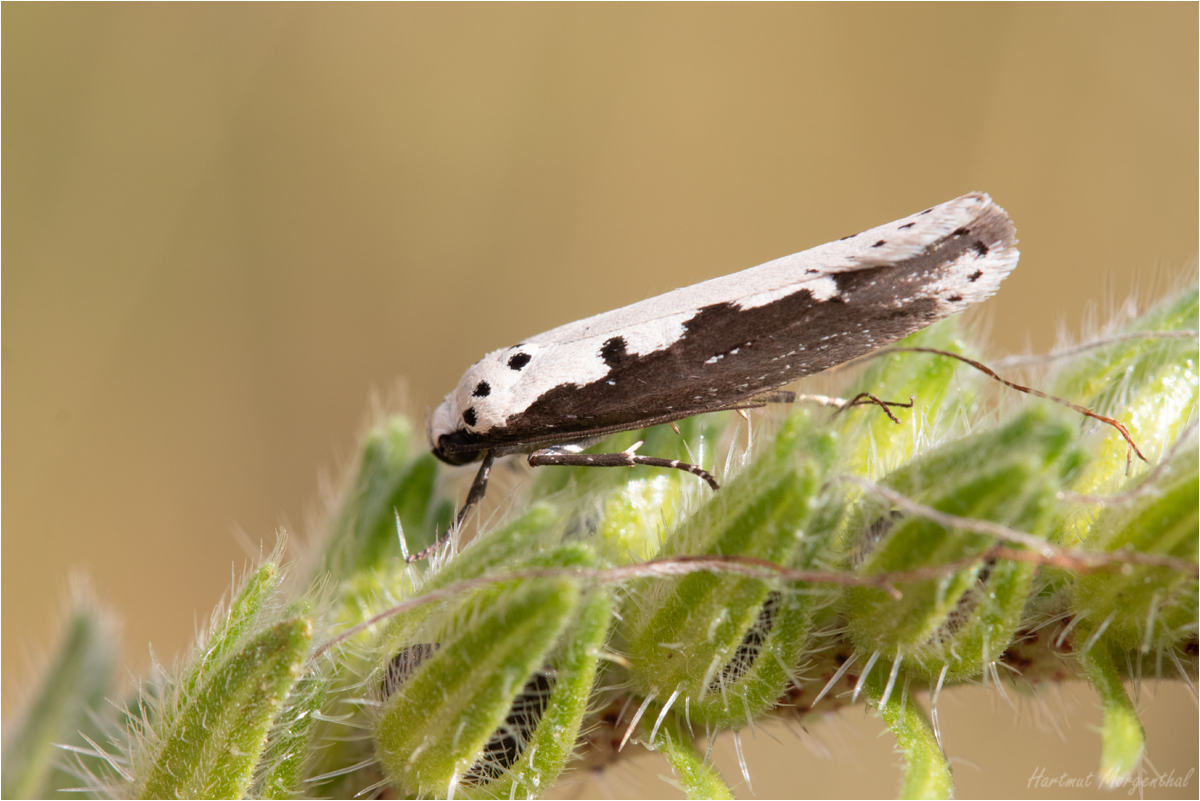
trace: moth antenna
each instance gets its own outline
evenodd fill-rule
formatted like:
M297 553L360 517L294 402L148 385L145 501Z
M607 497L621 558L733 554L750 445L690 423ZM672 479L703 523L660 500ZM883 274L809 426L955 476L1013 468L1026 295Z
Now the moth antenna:
M1191 435L1195 433L1200 419L1193 418L1186 428L1177 435L1174 443L1160 455L1158 463L1145 477L1138 486L1128 491L1108 496L1099 496L1075 493L1068 491L1059 491L1056 496L1060 500L1067 500L1079 503L1093 503L1109 505L1124 504L1155 490L1155 482L1174 460L1177 453L1184 447L1188 447Z
M1023 393L1032 395L1068 407L1085 416L1095 419L1116 429L1128 444L1127 459L1127 473L1131 463L1134 452L1143 462L1149 463L1129 433L1125 425L1113 418L1096 413L1085 407L1059 397L1004 379L983 363L957 353L934 348L918 347L890 347L876 352L873 356L899 352L912 352L927 353L952 358L965 363L1004 385Z

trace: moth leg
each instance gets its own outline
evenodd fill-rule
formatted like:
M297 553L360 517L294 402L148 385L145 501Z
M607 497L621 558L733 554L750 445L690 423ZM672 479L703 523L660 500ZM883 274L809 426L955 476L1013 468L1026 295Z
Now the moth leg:
M712 475L698 466L680 461L639 455L634 452L643 442L639 442L622 453L594 454L574 453L558 447L545 448L532 452L527 459L531 466L571 466L614 467L642 465L683 470L703 479L714 490L719 489L719 485Z
M461 527L468 512L481 501L484 496L490 475L490 471L495 459L492 451L486 451L480 468L476 475L467 497L457 516L454 526L449 529L433 543L419 552L406 557L406 562L411 563L425 559L445 543L453 530Z
M795 402L797 396L795 392L782 390L774 390L752 397L749 402L758 405L764 405L772 403L791 404Z
M797 398L796 393L790 391L776 390L753 396L745 400L728 405L705 409L695 412L741 411L741 410L761 408L771 403L792 404Z
M890 412L889 407L912 408L915 401L915 396L910 396L909 402L884 401L869 393L863 392L848 400L842 398L813 394L798 395L798 400L835 408L834 417L853 406L874 404L880 406L888 417L894 422L899 424L900 420Z
M900 420L890 411L889 407L912 408L915 402L915 396L910 396L908 403L889 401L884 401L867 392L861 392L849 401L844 403L833 415L839 414L852 406L874 404L879 406L894 423L899 424Z
M456 519L455 527L460 527L469 511L483 499L490 476L490 471L495 459L493 451L485 451L481 466L473 482L463 506L460 510Z

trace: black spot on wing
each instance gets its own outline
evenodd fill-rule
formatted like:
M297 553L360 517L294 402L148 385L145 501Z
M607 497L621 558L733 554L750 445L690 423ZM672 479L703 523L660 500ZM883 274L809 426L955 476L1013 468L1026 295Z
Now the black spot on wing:
M631 429L666 414L672 420L731 405L806 375L824 370L887 344L936 319L936 303L931 299L916 299L900 310L894 307L894 294L871 287L872 282L898 269L892 265L835 275L843 297L817 302L806 288L762 306L745 310L730 302L703 307L684 326L686 334L669 348L646 354L630 354L614 346L605 348L606 355L624 357L604 378L584 386L562 385L547 391L525 410L508 418L505 423L471 439L479 447L513 447L538 440L567 441L601 430ZM863 327L872 331L868 338L857 334ZM861 313L847 314L858 302Z
M626 351L627 343L623 336L616 336L606 341L601 348L600 354L606 364L611 368L618 368L630 358Z
M972 247L977 253L981 257L986 256L989 252L989 248L981 241L976 241Z
M517 353L508 359L507 364L511 369L519 371L528 364L531 359L530 355L526 353Z
M974 282L984 275L983 270L977 270L968 276L968 281L973 283Z
M915 222L911 222L899 226L897 230L905 230L913 227L917 224Z
M489 384L485 381L480 381L472 393L473 397L487 397L490 393L491 389Z
M881 247L886 244L886 240L880 240L870 246L873 248L877 248Z

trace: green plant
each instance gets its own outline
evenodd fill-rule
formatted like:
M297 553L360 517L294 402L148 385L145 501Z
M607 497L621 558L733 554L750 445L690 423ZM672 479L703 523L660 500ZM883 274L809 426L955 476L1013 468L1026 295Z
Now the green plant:
M690 796L731 795L697 742L766 716L798 716L864 701L883 716L907 762L902 795L947 797L952 775L933 726L914 694L985 678L999 683L998 665L1009 667L1018 688L1075 678L1093 683L1105 704L1101 774L1112 783L1131 775L1142 756L1143 734L1122 682L1144 674L1194 682L1197 670L1197 291L1190 288L1038 375L1038 386L1126 422L1150 463L1127 472L1127 445L1117 431L1046 401L1012 394L960 361L929 353L889 353L870 360L855 388L917 401L896 425L875 406L833 411L805 406L756 420L755 444L747 448L743 420L716 414L613 438L601 447L620 450L644 438L647 452L697 461L724 479L719 494L677 471L546 469L532 475L504 515L461 550L440 552L426 565L407 565L401 557L432 542L454 511L433 459L416 448L407 420L388 417L371 430L315 559L285 566L281 549L250 572L189 657L136 689L120 714L99 702L112 686L111 647L86 603L80 605L39 696L10 738L2 766L5 797L35 796L82 784L101 797L346 797L386 786L399 795L502 797L541 795L575 757L593 765L616 763L631 739L664 752ZM970 355L971 349L950 320L909 338L905 344Z

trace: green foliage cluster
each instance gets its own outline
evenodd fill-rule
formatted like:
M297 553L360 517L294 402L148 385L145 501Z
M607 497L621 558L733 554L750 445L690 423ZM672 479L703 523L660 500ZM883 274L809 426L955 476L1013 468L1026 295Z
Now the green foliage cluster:
M1197 602L1197 563L1197 344L1194 336L1124 336L1197 329L1197 291L1185 291L1035 376L1039 387L1125 421L1151 464L1128 467L1125 442L1115 430L1051 403L1006 391L960 361L926 353L894 353L871 360L854 389L917 402L896 424L870 405L841 411L801 406L786 414L757 416L750 422L716 414L612 438L599 447L612 451L645 439L644 453L697 462L723 479L718 494L678 470L549 468L530 475L471 543L414 566L402 559L445 532L453 512L448 476L415 442L406 419L386 418L365 437L358 464L313 558L286 566L278 552L253 569L188 657L143 682L117 712L111 639L87 604L78 606L38 695L5 744L3 796L34 797L72 786L114 797L342 797L379 792L404 796L540 796L574 759L595 767L615 763L632 742L664 752L691 797L730 797L729 789L705 757L702 741L769 715L799 716L864 700L883 716L906 760L904 797L948 797L954 788L946 755L915 692L1001 677L1022 687L1073 677L1095 685L1105 709L1101 771L1113 783L1137 770L1145 739L1123 682L1146 675L1195 681ZM1027 559L994 557L995 537L976 527L948 528L845 477L866 478L924 507L1025 532L1070 552L1110 552L1125 564L1078 573L1032 548ZM949 320L903 343L971 355L972 349ZM1168 567L1122 557L1135 552L1180 560ZM769 578L754 567L783 567L805 579Z

